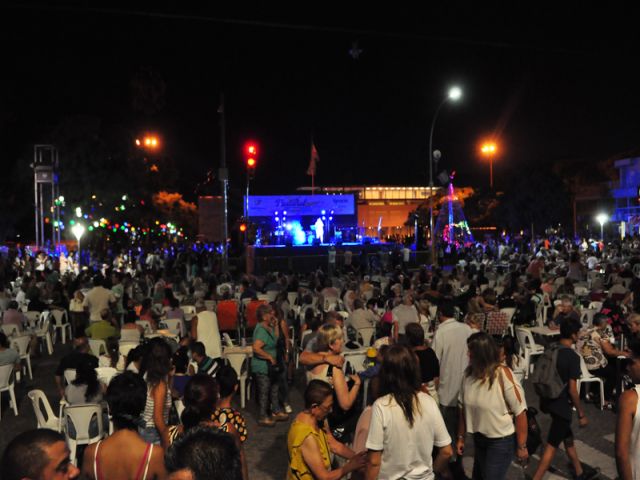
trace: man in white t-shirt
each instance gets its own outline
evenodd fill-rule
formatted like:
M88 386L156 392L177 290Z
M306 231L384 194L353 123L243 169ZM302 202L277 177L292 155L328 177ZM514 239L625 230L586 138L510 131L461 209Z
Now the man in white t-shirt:
M438 309L440 316L440 324L434 335L432 347L440 363L440 373L438 391L440 406L445 423L450 434L454 439L457 434L458 420L458 397L463 378L464 371L468 365L468 358L467 339L472 333L471 328L466 324L455 319L455 308L453 302L444 302Z
M406 293L403 298L403 303L395 307L392 311L394 330L394 337L396 341L400 338L400 339L404 338L406 325L410 323L419 323L419 318L417 310L413 303L413 297L411 293Z
M89 318L90 322L97 322L101 320L100 312L104 309L110 309L111 305L116 303L116 298L111 291L103 287L104 278L100 275L96 275L93 279L93 283L94 287L84 296L83 306L85 311L89 313Z

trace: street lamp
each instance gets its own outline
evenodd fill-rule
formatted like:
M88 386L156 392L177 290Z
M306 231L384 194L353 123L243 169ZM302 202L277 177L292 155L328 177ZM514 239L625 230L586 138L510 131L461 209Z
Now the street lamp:
M431 239L431 264L435 265L436 261L435 250L435 236L433 230L433 163L434 159L433 144L433 136L436 120L443 105L448 101L456 102L462 97L462 91L459 87L455 86L450 88L446 97L439 104L434 114L431 125L429 139L429 189L429 208L430 212L429 217L429 224Z
M81 256L80 241L85 231L85 226L80 223L75 223L72 228L72 232L76 238L78 243L78 264L80 267L81 263Z
M596 220L600 223L601 231L601 241L604 242L603 227L605 223L609 220L609 216L605 213L600 213L596 216Z
M490 166L490 189L493 189L493 160L494 156L497 151L497 147L495 143L491 141L492 142L485 142L481 147L481 151L484 156L489 158Z

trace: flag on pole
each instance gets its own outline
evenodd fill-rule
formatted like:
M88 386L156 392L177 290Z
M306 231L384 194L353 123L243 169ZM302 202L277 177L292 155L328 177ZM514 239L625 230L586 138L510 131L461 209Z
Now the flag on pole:
M319 161L319 156L318 151L313 141L312 140L311 147L311 151L310 162L307 171L307 175L314 176L315 176L316 172L317 164Z

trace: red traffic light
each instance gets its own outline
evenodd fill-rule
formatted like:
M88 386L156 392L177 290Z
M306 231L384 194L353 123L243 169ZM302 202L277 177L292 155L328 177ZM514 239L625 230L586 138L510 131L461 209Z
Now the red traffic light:
M239 228L240 232L245 232L247 229L247 225L245 223L241 223L243 224L240 224Z
M248 142L245 146L245 151L248 156L252 157L256 156L258 152L258 148L256 143L252 142Z
M256 166L256 162L255 158L251 157L247 159L247 166L250 167L254 167Z

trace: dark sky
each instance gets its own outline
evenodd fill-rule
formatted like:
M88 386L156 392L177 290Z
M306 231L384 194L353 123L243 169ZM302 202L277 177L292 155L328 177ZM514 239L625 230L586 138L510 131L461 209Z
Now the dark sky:
M312 133L321 157L316 183L326 185L367 184L421 185L427 181L428 132L433 112L451 84L459 84L464 90L463 102L443 107L436 126L434 146L443 152L442 168L459 171L459 183L476 186L488 184L488 167L477 155L477 143L495 131L503 148L495 163L497 182L505 182L523 166L548 163L561 159L584 159L586 169L596 161L638 147L640 92L638 77L638 35L631 12L578 9L578 4L546 9L541 3L516 12L484 6L479 12L460 4L423 11L386 5L376 9L307 1L292 10L237 5L236 12L223 11L212 5L163 7L136 2L63 2L2 2L0 6L3 76L0 94L0 152L3 162L18 162L63 116L80 114L100 117L106 127L117 126L133 138L141 131L154 128L163 135L166 150L182 167L181 183L188 196L210 166L218 167L219 145L216 109L221 90L227 98L228 157L232 186L239 189L243 181L240 153L242 142L250 137L260 142L261 153L255 187L256 193L286 193L311 182L305 174ZM130 81L142 68L150 68L166 81L166 106L157 114L145 115L132 109ZM357 61L348 54L355 40L363 51Z

